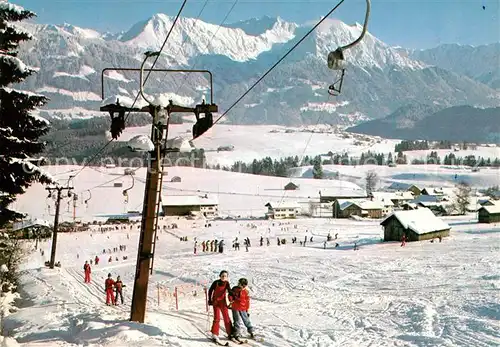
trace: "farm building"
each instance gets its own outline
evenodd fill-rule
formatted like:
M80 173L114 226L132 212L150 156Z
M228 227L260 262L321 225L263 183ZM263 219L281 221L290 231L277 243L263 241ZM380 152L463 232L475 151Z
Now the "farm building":
M350 200L338 199L333 204L333 218L348 218L352 216L356 216L370 218L382 218L383 216L384 207L383 204L377 201L373 201L362 199L354 199Z
M478 222L481 223L496 223L500 222L500 204L494 204L496 205L485 206L481 207L478 211Z
M289 183L285 185L284 190L297 190L299 187L295 184L293 182L289 182Z
M300 209L300 205L295 202L291 202L284 201L277 203L269 202L264 206L268 208L268 210L266 214L266 218L277 219L291 219L296 218L298 213Z
M44 220L38 219L32 220L26 220L19 222L13 223L12 232L15 238L25 239L42 238L46 238L51 236L52 231L48 222Z
M405 203L414 200L414 193L410 191L399 191L397 192L372 192L372 199L379 201L385 201L389 200L393 203L392 208L400 208Z
M181 216L199 213L206 217L211 218L218 216L218 201L213 198L209 198L206 194L205 196L189 195L168 195L163 197L162 198L162 209L165 216Z
M415 210L399 211L394 213L381 222L381 224L384 228L384 241L400 241L403 234L405 234L407 241L419 241L432 239L438 237L444 237L448 236L451 228L449 225L434 215L432 211L426 208L419 208Z
M413 184L398 182L394 182L389 186L387 188L388 190L395 191L406 191L411 192L416 196L420 195L423 192L420 188Z

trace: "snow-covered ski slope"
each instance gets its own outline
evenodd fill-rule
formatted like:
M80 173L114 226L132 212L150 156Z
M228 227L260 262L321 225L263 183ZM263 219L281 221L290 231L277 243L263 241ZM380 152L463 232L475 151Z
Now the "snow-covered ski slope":
M201 137L193 141L195 147L205 149L208 162L212 164L230 165L238 160L246 163L268 156L275 159L298 155L305 155L314 156L331 152L341 154L346 153L353 157L359 157L363 152L382 153L387 156L389 152L394 153L395 147L401 140L383 138L366 135L348 133L336 127L322 124L299 127L289 127L277 125L227 125L221 122L209 130ZM436 150L442 161L446 155L452 153L457 157L465 157L471 155L480 156L484 158L500 158L500 147L493 145L478 146L473 150ZM174 124L169 127L169 137L180 137L190 140L192 123ZM133 137L140 134L149 136L151 130L149 125L141 127L127 127L118 140L127 141ZM405 152L409 162L413 159L425 159L431 150ZM234 146L234 151L214 151L220 146L230 146Z
M4 333L16 338L22 346L213 346L204 336L209 327L203 292L197 283L212 282L223 268L229 271L231 284L235 285L239 277L249 278L251 298L250 317L265 342L249 342L253 346L337 346L341 347L384 346L498 346L500 342L500 276L499 271L500 225L477 225L472 216L444 219L452 225L451 236L441 242L415 242L401 248L399 243L379 243L382 233L378 221L360 221L317 219L301 219L282 225L266 221L218 221L206 228L201 220L165 219L162 224L178 223L179 228L159 232L154 273L150 280L147 320L144 325L128 322L138 236L138 229L87 233L60 234L57 259L61 261L63 268L50 270L41 266L50 252L50 241L42 244L46 257L35 251L24 262L21 309L4 320ZM193 252L193 236L200 240L223 238L228 246L235 237L249 237L252 244L247 254L243 246L239 252L226 247L224 254ZM103 283L109 271L113 276L120 275L125 285L125 306L106 307ZM120 257L127 254L128 260L109 263L101 249L117 247L121 244L127 245L127 251L113 254ZM83 263L97 254L102 263L93 267L91 284L83 284ZM165 291L181 285L190 286L179 295L179 311L175 310L172 298L165 295ZM324 235L338 233L340 247L335 249L332 242L323 250ZM315 237L306 247L289 244L293 235L302 241L305 235ZM271 245L259 247L260 235L270 238ZM287 245L276 246L276 237L287 238ZM177 236L188 236L189 242L180 242ZM354 241L358 242L360 251L352 251ZM158 285L162 288L161 299L158 305Z

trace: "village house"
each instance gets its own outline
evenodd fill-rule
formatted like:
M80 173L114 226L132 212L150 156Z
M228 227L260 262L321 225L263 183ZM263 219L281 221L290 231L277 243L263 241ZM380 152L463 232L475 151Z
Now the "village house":
M414 196L418 196L418 195L422 194L421 189L415 185L414 184L398 182L393 182L388 188L387 186L387 190L396 191L403 191L412 192Z
M296 202L292 202L282 201L280 202L269 202L264 206L268 208L267 214L266 212L265 217L271 219L292 219L296 218L300 210L300 205Z
M13 223L11 232L15 238L23 239L46 238L51 236L52 232L49 222L39 219L25 220L18 222Z
M494 205L489 205L481 207L478 211L478 222L481 223L499 223L500 221L500 204L496 204Z
M218 216L218 203L217 199L208 197L207 195L202 196L194 195L169 195L162 197L162 209L165 216L180 216L196 214L200 214L207 218L214 218Z
M439 218L435 216L431 210L422 207L415 210L401 211L397 211L382 221L381 224L384 228L384 241L401 241L403 234L405 234L407 241L420 241L449 236L451 227Z
M296 190L300 187L292 182L290 182L284 186L284 190Z
M348 218L352 216L357 216L367 218L382 218L383 216L384 206L378 201L374 201L363 199L354 199L350 200L342 199L337 199L333 204L333 218Z
M372 192L372 196L373 200L380 201L385 201L389 200L393 203L392 209L398 209L402 208L403 204L412 200L414 200L414 193L410 191L398 191L394 192Z

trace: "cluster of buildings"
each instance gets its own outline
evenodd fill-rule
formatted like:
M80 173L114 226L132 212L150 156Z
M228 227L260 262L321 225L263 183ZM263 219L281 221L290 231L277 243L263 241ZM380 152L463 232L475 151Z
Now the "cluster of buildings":
M317 197L310 196L309 199L280 199L279 196L263 204L264 217L270 219L293 219L300 215L315 217L340 218L364 218L381 219L400 211L410 211L424 208L430 210L436 216L456 215L455 188L449 188L419 187L413 184L394 183L383 191L376 191L367 196L363 194L344 194L338 191L331 194L319 191ZM219 203L217 198L208 196L204 195L169 195L162 198L163 213L167 216L201 215L207 218L215 218L219 216ZM472 195L469 199L468 212L474 212L478 214L479 223L493 223L500 222L500 201L484 196ZM291 182L284 186L282 191L292 191L299 192L301 187Z

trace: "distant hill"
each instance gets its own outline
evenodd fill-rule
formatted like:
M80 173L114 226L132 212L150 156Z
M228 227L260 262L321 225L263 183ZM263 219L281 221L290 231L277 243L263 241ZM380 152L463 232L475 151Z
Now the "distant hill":
M456 106L443 109L437 105L411 104L402 107L383 119L369 121L346 130L350 132L392 138L408 140L445 140L458 142L462 141L486 143L500 143L500 108L476 108L469 106Z

